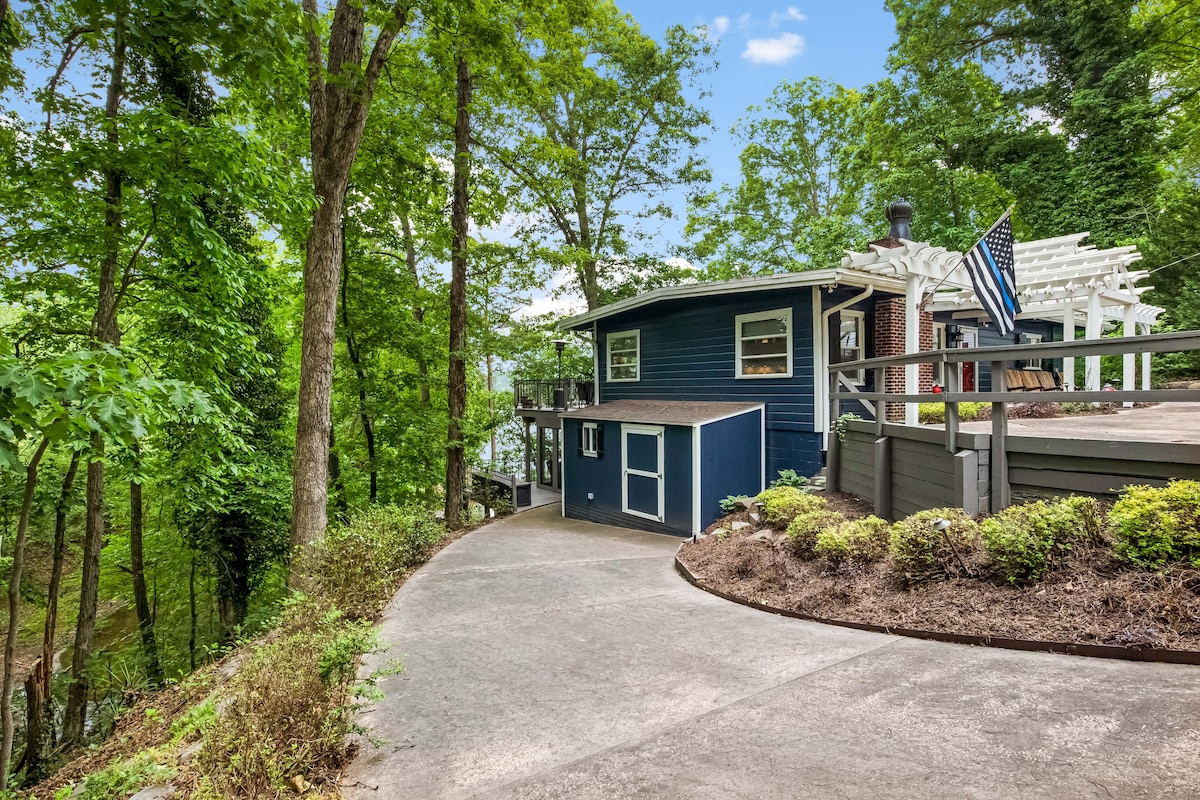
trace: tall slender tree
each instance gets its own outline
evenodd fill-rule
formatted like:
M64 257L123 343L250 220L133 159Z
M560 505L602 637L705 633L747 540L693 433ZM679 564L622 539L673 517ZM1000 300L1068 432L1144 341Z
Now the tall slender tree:
M322 18L316 0L304 0L306 54L309 82L310 140L313 185L318 202L307 239L304 263L304 304L299 397L293 483L291 537L296 552L323 537L327 521L329 440L331 429L331 399L345 195L375 89L395 39L408 22L409 3L391 4L368 55L363 53L369 8L352 0L337 0L327 37L321 37ZM297 581L301 573L293 566L292 579Z

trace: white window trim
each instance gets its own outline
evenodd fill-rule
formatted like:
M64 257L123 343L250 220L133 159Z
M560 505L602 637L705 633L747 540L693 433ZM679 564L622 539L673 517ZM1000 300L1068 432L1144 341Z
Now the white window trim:
M861 311L849 310L841 310L840 314L842 318L849 317L857 320L859 343L858 349L860 354L857 360L866 359L865 338L866 334L865 313ZM863 386L866 382L865 370L861 369L853 372L843 373L851 382L858 386ZM839 334L837 343L839 362L841 357L840 330L840 319L839 322Z
M934 322L932 326L933 336L933 350L949 348L947 323ZM947 385L945 373L946 364L943 362L938 362L933 365L933 381L944 389Z
M607 333L605 344L606 378L607 382L636 382L640 380L641 353L640 340L640 329ZM611 342L613 338L631 336L635 336L637 351L636 376L631 378L613 378L612 373L612 360Z
M664 442L665 429L660 426L653 426L622 424L621 459L622 509L623 513L663 523L665 515ZM628 463L628 437L630 433L645 435L655 435L657 439L657 464L659 472L655 473L629 468ZM629 508L628 499L628 482L627 477L631 474L637 476L653 478L657 480L658 498L658 516Z
M594 422L584 422L582 425L582 455L588 457L598 457L597 440L597 433L598 425Z
M1044 335L1035 333L1026 333L1021 335L1023 339L1027 338L1029 342L1022 342L1023 344L1044 343ZM1040 370L1042 359L1038 358L1035 364L1033 359L1027 359L1023 361L1022 369L1029 370Z
M737 315L735 319L735 379L770 379L791 378L793 374L793 343L794 333L792 307L785 308L747 314ZM781 316L785 319L787 330L785 335L786 349L786 364L787 368L785 373L760 374L743 374L742 336L741 332L743 323L763 320L780 318ZM752 356L749 360L756 360Z

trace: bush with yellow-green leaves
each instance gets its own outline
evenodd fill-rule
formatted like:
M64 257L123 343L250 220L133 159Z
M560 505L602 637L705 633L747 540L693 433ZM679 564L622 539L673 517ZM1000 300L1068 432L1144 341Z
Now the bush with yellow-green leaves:
M1109 520L1114 534L1114 551L1119 559L1143 568L1158 569L1171 562L1189 561L1193 567L1200 568L1200 481L1176 480L1164 487L1138 486L1127 487L1109 513Z

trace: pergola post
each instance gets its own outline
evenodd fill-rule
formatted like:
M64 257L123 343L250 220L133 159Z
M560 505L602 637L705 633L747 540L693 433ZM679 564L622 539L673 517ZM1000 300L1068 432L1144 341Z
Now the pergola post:
M1135 389L1135 372L1136 366L1134 353L1130 352L1123 355L1122 390L1131 391ZM1132 337L1137 334L1136 325L1136 307L1132 302L1124 306L1123 326L1122 337ZM1123 401L1123 407L1133 407L1133 401Z
M1141 355L1141 386L1142 390L1151 390L1151 353L1146 352ZM1140 324L1142 336L1151 334L1151 325L1144 323Z
M915 354L920 352L920 334L921 326L920 301L925 282L923 277L909 272L906 278L905 309L905 354ZM919 384L920 364L907 364L905 368L905 394L919 394ZM905 403L905 425L918 425L919 407L914 403Z
M1090 340L1096 340L1101 338L1103 318L1100 303L1100 292L1099 288L1094 288L1089 295L1087 309L1085 339ZM1099 391L1101 387L1101 361L1100 356L1085 356L1085 388L1089 391Z
M1075 337L1075 310L1069 307L1063 313L1063 342L1074 341ZM1075 359L1072 355L1063 359L1063 378L1064 388L1068 387L1072 390L1079 388L1075 385Z

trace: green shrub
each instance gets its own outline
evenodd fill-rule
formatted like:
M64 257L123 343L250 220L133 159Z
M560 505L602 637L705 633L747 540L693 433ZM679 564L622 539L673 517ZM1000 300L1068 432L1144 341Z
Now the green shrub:
M725 514L729 514L733 513L741 508L741 504L743 500L748 499L747 495L729 495L720 501L720 509Z
M445 534L444 528L428 510L417 507L388 506L372 507L352 517L347 524L330 526L320 552L318 580L328 599L352 619L373 617L394 593L401 578L409 571L423 563Z
M983 521L980 526L983 541L994 570L1011 583L1023 583L1036 581L1044 574L1050 554L1056 543L1048 525L1044 524L1045 504L1042 500L1026 505L1012 506Z
M959 563L959 558L964 558L977 547L979 536L978 525L959 508L941 508L921 511L894 524L890 532L889 549L900 571L909 582L940 579L959 573L963 565ZM942 518L951 524L943 531L936 531L933 524Z
M803 488L808 485L810 481L807 477L800 475L791 469L786 469L778 472L779 477L770 483L770 488L785 487Z
M1038 581L1050 566L1055 554L1068 550L1076 542L1099 541L1101 532L1099 504L1091 497L1070 497L1050 502L1042 501L1008 507L980 524L982 538L994 571L1011 583L1024 583Z
M822 507L798 514L787 527L786 536L795 554L803 558L812 557L819 534L823 531L840 525L846 522L846 518L841 513L827 510L822 503Z
M796 487L781 486L766 489L756 497L756 501L763 504L765 519L769 524L779 527L786 527L799 513L824 508L826 499L818 495L806 493Z
M1114 551L1118 557L1140 567L1155 569L1171 562L1187 559L1200 569L1200 482L1176 480L1161 488L1146 486L1128 486L1108 515L1115 531Z
M818 533L813 549L814 554L834 564L845 562L869 563L881 560L888 552L890 530L891 526L887 521L872 515L860 519L847 521L833 527L823 529Z
M918 407L918 421L922 424L945 424L945 402L934 402L932 403L921 403ZM984 402L965 402L958 405L960 421L964 422L977 420L982 410L991 404Z
M374 648L377 634L369 621L349 621L326 600L300 596L291 601L276 631L250 653L222 693L225 706L218 724L210 726L203 734L203 745L195 761L201 774L199 797L288 797L287 779L303 774L315 783L334 775L346 758L346 739L352 728L352 715L356 705L352 686L358 657Z

